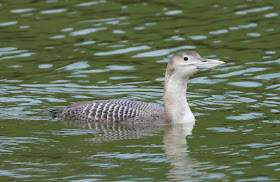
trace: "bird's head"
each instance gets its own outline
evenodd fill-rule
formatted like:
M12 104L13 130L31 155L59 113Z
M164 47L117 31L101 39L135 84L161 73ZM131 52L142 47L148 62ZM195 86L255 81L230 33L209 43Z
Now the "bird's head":
M193 51L182 51L184 52L179 52L173 55L168 63L167 70L167 74L171 75L176 73L177 76L178 74L183 77L189 77L197 72L202 69L205 69L214 67L224 63L226 62L210 59L206 59L201 57L197 52Z

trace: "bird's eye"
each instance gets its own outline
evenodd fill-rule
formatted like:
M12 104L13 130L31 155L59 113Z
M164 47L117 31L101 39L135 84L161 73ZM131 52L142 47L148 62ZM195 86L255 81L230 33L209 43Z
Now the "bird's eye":
M188 59L188 57L184 57L184 60L187 61Z

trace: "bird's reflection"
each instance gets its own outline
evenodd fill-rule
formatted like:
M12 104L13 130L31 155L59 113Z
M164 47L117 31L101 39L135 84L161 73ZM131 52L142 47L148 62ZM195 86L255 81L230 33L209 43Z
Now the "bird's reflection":
M190 158L188 154L189 153L188 148L186 137L187 135L191 135L194 124L172 124L174 125L170 125L164 129L163 143L165 144L163 148L168 157L168 158L172 160L171 164L171 168L167 177L171 180L180 180L178 181L184 180L191 179L194 174L195 176L196 168L199 167L199 164Z
M134 125L130 124L110 123L91 122L81 121L67 121L67 123L71 126L87 129L89 129L97 132L97 134L95 134L95 137L90 139L92 141L97 142L110 141L128 139L135 139L140 138L146 136L150 136L154 135L158 132L162 131L164 126L162 125L157 126L157 127L149 125Z
M140 138L146 136L150 136L155 135L162 131L164 131L163 141L164 145L163 149L167 156L171 161L171 167L167 175L168 179L173 180L186 180L191 178L194 174L196 168L199 167L199 164L190 158L188 154L189 152L187 143L186 136L192 134L192 130L194 126L194 123L189 124L155 125L137 125L113 123L99 123L79 121L68 121L67 123L73 126L93 130L98 132L95 137L90 139L91 141L98 142L119 140L126 139L135 139Z

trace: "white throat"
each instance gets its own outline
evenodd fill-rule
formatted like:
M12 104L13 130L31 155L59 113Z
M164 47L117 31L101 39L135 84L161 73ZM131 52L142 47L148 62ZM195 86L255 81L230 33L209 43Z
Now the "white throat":
M164 96L164 105L165 113L167 117L171 122L176 123L191 123L195 121L194 115L193 115L187 102L186 96L187 82L189 78L190 77L182 78L183 77L179 73L175 73L170 76L167 72L165 77Z

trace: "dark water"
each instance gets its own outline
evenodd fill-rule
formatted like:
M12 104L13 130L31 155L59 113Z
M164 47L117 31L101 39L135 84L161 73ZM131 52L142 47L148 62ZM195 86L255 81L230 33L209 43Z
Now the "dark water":
M42 181L46 180L65 181L231 181L280 181L280 106L280 58L279 1L250 0L220 1L123 1L115 1L47 0L43 1L29 0L5 0L0 3L0 106L1 158L0 181ZM92 123L54 121L41 114L42 111L59 108L78 101L109 99L130 99L163 104L162 95L163 80L166 64L170 55L183 50L195 50L205 57L221 59L227 63L214 69L197 73L190 81L187 95L190 106L197 119L195 126L141 126L103 125Z

